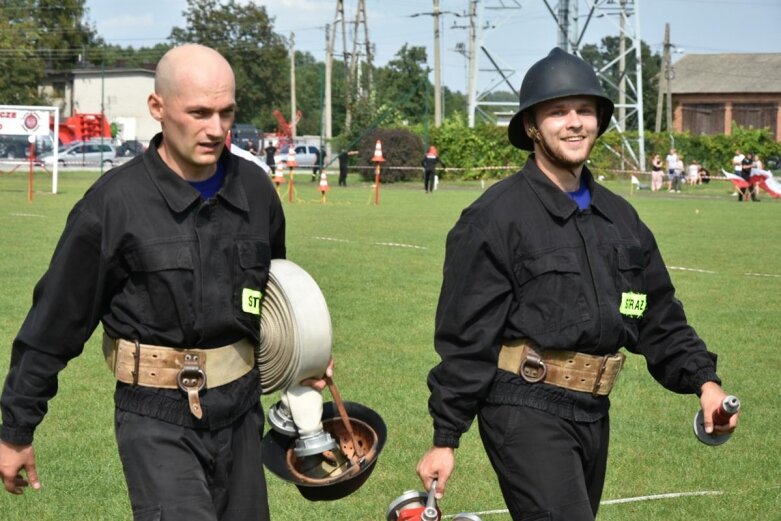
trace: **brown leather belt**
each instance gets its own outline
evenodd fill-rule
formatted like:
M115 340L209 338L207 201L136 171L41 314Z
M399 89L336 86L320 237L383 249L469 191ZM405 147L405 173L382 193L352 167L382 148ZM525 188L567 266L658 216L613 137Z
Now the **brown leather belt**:
M134 385L171 389L180 389L186 393L192 414L200 419L203 415L198 392L205 388L214 388L234 381L248 373L255 365L255 351L251 342L247 339L222 347L206 349L186 349L152 345L121 339L112 339L104 333L103 340L103 351L108 367L119 381Z
M498 368L517 374L530 383L543 382L571 390L590 393L595 396L607 396L612 389L622 367L625 357L621 352L611 355L599 356L564 350L540 350L530 339L518 339L506 342L500 349L498 364Z

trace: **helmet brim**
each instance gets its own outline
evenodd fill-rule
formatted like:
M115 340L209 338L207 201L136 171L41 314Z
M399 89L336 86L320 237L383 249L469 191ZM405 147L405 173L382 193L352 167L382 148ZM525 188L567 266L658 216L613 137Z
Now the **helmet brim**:
M380 415L371 409L358 403L345 401L344 406L350 420L358 420L368 425L377 434L377 446L373 449L374 457L356 472L351 473L346 479L338 480L327 483L317 483L305 482L297 478L293 473L288 463L288 451L295 442L295 438L284 435L272 429L263 437L262 448L264 466L281 479L294 483L303 497L311 501L330 501L340 499L351 494L360 488L366 481L373 471L387 438L387 428ZM323 420L338 418L340 414L332 401L323 404Z
M534 146L533 141L527 134L524 122L524 112L533 106L520 109L512 118L508 126L508 138L511 144L517 148L528 151L534 151ZM599 123L598 136L601 136L608 129L614 110L614 103L608 98L591 94L584 94L582 95L595 97L597 102ZM560 99L555 97L536 102L535 105L553 99ZM570 97L571 95L563 97Z

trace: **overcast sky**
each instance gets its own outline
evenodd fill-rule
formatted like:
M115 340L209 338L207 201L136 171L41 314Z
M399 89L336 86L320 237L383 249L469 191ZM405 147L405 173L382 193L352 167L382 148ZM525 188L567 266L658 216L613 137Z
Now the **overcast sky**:
M781 0L634 0L640 23L640 37L656 52L661 52L665 22L671 26L671 41L676 47L673 61L687 53L748 53L781 52ZM481 43L503 68L516 71L509 79L516 88L530 65L547 54L557 43L556 24L543 0L480 0ZM100 36L111 43L132 47L150 46L167 38L174 26L184 27L182 13L187 5L186 0L136 0L129 2L110 0L86 0L89 16ZM366 0L369 38L376 47L375 64L384 65L405 44L428 47L429 65L433 68L433 25L431 0ZM275 0L271 2L258 1L275 19L274 30L285 37L295 32L296 49L311 52L321 62L325 56L325 25L334 22L336 0ZM454 13L442 15L442 36L441 49L443 82L453 90L466 91L466 58L455 50L460 42L468 46L467 29L457 27L465 25L469 0L440 0L440 11ZM583 37L583 43L597 43L605 36L617 36L619 32L617 16L605 16L591 21ZM498 75L488 72L478 74L478 89L484 89L498 80ZM354 21L358 0L344 0L347 20ZM585 16L593 0L578 0L580 16ZM491 67L484 53L479 53L480 69ZM761 81L763 71L757 71L757 77L746 79ZM501 5L521 8L514 9L492 9ZM548 0L552 8L556 11L557 0ZM636 15L628 19L631 27L635 26ZM335 48L340 51L342 43L339 37ZM348 51L353 42L348 34Z

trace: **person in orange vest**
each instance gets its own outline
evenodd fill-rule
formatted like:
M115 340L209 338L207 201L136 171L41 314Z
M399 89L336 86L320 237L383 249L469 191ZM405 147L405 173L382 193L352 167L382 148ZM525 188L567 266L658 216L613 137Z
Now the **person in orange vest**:
M441 164L443 168L447 168L446 166L439 156L436 147L432 145L430 146L426 155L422 161L422 165L424 169L424 190L428 193L434 190L434 181L436 174L436 167L437 163Z

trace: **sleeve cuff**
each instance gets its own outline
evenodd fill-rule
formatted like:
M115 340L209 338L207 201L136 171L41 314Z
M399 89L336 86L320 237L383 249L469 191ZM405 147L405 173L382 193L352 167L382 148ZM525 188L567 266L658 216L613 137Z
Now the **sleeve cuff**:
M433 445L437 447L445 447L458 448L460 440L460 433L449 431L435 431L433 438Z
M34 429L30 428L15 428L2 425L0 428L0 440L1 440L7 443L18 445L29 445L33 443L33 437Z
M721 386L721 380L713 369L706 369L698 372L693 376L692 381L695 391L694 391L697 396L700 396L702 386L707 382L714 382Z

